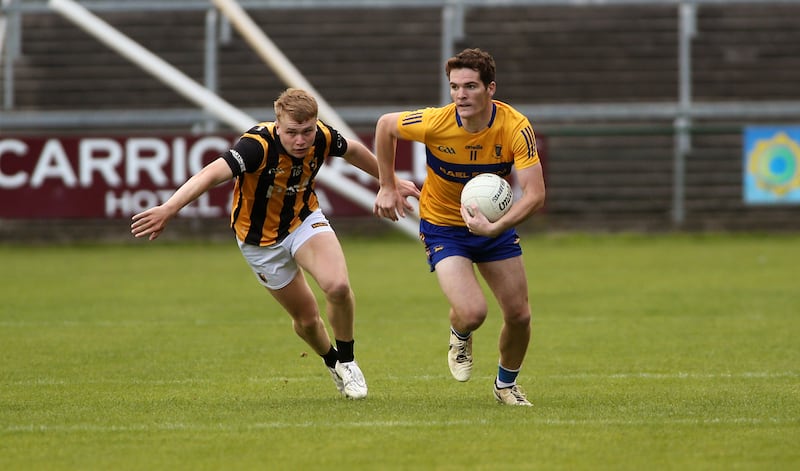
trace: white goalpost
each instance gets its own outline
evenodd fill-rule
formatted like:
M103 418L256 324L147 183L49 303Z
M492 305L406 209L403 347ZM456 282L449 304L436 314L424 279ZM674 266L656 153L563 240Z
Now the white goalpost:
M48 6L118 53L158 79L211 115L235 129L246 130L260 121L243 112L192 79L170 64L121 33L85 8L73 0L49 0ZM351 129L257 27L243 10L234 1L213 0L219 9L239 28L241 33L288 86L305 89L314 95L319 105L320 118L327 122L351 139L359 139ZM371 190L323 165L317 176L318 180L332 190L371 213L375 196ZM418 236L418 221L413 217L408 216L396 223L383 219L413 238Z

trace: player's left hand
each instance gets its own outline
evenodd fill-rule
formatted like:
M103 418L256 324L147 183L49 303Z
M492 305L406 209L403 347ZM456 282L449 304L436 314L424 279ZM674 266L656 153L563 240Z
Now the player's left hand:
M149 240L154 240L159 236L166 226L167 222L171 219L172 215L163 205L149 209L132 217L131 233L137 238L148 236Z
M499 224L502 218L494 222L489 221L478 208L478 205L474 204L468 208L462 204L461 207L461 218L467 226L467 229L473 234L485 237L497 237L505 230L503 225Z
M397 184L397 189L402 197L403 206L408 212L413 213L414 207L408 202L407 197L413 197L418 200L420 196L420 190L414 182L410 180L398 179Z
M476 205L472 205L469 209L465 206L461 204L460 211L463 219L470 233L477 235L488 237L494 237L493 231L494 227L494 223L489 222L483 213L482 214Z
M420 191L413 182L407 180L397 179L393 188L382 186L379 188L373 208L373 213L378 217L384 217L393 221L397 221L401 217L405 218L405 211L413 212L414 208L407 199L408 196L413 196L419 198Z
M399 217L405 217L403 207L408 203L401 195L399 191L395 188L388 188L381 186L377 193L373 208L373 214L378 217L384 217L393 221L397 221Z

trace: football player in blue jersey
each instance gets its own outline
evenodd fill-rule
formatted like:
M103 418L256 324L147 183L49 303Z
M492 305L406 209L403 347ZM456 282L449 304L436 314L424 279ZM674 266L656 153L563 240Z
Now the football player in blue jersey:
M499 337L499 363L494 385L494 397L502 404L530 406L530 402L516 381L528 348L531 332L531 310L529 305L527 279L516 227L544 205L545 185L533 129L528 119L508 104L492 99L496 89L494 58L481 49L467 49L446 61L445 72L449 80L452 103L445 106L384 114L376 125L375 146L378 159L380 188L374 204L374 215L394 220L405 216L405 197L397 183L395 172L396 143L398 139L417 141L426 145L427 173L420 197L420 237L424 244L430 269L435 272L440 286L450 305L449 317L451 322L448 362L452 376L459 381L470 380L473 364L472 335L485 321L488 311L487 302L475 273L475 266L493 293L502 311L504 321ZM460 191L470 178L481 173L493 173L507 178L513 170L522 193L506 214L493 223L474 208L463 208L460 201Z

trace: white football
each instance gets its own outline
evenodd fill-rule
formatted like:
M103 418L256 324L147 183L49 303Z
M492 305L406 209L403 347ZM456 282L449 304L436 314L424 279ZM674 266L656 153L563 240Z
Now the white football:
M483 173L474 177L467 182L461 192L461 204L465 206L472 216L472 206L476 205L479 210L483 213L490 222L494 222L507 213L513 203L513 192L509 183L503 178L495 174L487 173Z

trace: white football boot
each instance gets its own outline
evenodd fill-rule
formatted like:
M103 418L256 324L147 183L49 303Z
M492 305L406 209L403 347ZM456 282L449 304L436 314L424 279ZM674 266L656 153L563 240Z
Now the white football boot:
M360 399L367 396L368 389L363 374L355 361L343 363L337 362L335 366L335 371L343 384L342 391L347 398L354 399Z
M505 388L498 388L495 382L494 389L494 396L499 403L507 405L520 406L532 406L532 404L528 401L524 392L519 386L515 385Z
M345 394L344 393L344 383L342 379L338 374L335 369L336 368L328 367L326 366L329 371L339 393Z
M471 376L473 362L472 351L472 335L466 340L462 340L451 331L450 336L450 341L448 353L448 363L452 376L457 380L463 382L468 381Z

